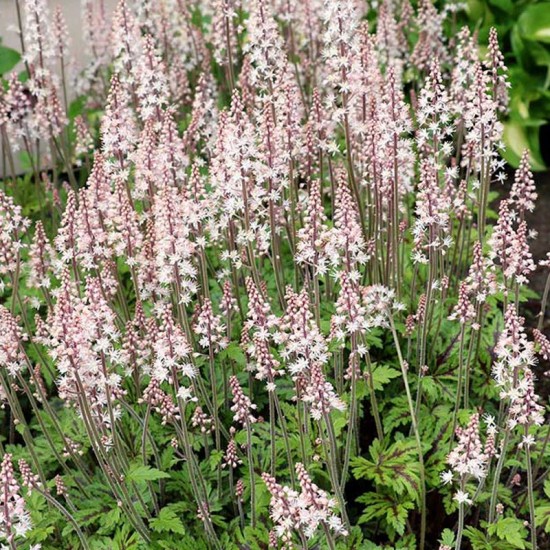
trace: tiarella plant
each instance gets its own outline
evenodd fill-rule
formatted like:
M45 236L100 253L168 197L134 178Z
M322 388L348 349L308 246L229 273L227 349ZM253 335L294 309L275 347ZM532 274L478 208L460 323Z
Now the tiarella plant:
M385 0L373 6L359 0L305 0L299 3L264 0L121 0L111 16L101 1L82 0L82 32L87 54L85 66L76 66L61 10L50 12L46 0L15 0L20 21L21 73L17 54L1 55L0 126L4 170L0 195L0 398L1 402L0 547L8 549L350 549L544 549L550 544L550 431L545 421L547 391L541 376L550 351L545 315L550 283L549 258L537 264L530 251L529 215L538 197L526 151L508 188L500 119L507 113L509 80L494 28L483 56L469 28L456 29L458 4ZM538 267L549 275L546 290L534 313L529 278Z

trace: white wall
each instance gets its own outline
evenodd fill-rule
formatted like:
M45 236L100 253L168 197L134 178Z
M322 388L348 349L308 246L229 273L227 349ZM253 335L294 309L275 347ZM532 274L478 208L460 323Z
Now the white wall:
M81 27L81 4L80 0L46 0L52 14L57 5L61 6L64 15L68 26L72 45L71 50L77 62L81 63L84 59L83 45ZM18 35L9 28L12 27L17 27L17 21L16 0L0 0L0 35L4 44L17 50L20 51L20 44ZM112 12L117 3L117 0L103 0L108 14ZM19 0L22 11L26 0Z
M85 60L81 28L81 4L80 0L48 0L47 3L52 14L56 6L60 5L66 20L70 35L71 41L71 53L79 67ZM21 50L19 36L13 29L18 27L17 20L16 0L0 0L0 35L3 44L19 51ZM104 0L107 13L111 13L117 3L117 0ZM0 152L0 178L2 177L3 171L2 161ZM22 11L25 0L19 0Z

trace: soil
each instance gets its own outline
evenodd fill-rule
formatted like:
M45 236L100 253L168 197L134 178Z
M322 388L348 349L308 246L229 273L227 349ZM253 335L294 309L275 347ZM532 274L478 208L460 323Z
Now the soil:
M529 228L537 231L537 238L531 242L531 251L536 265L541 260L545 259L550 251L550 172L536 174L536 181L538 197L535 210L525 218ZM527 328L535 328L538 323L538 317L540 310L540 300L543 294L549 272L549 267L539 268L531 275L530 286L539 296L535 299L530 300L526 305L526 310L522 313L525 315ZM540 359L536 372L539 383L539 392L543 405L547 404L550 393L550 361L544 361ZM542 329L546 336L550 338L550 304L547 305Z
M547 253L550 252L550 172L537 174L536 181L538 196L534 212L528 215L526 219L529 227L536 230L538 234L537 238L531 243L531 249L533 257L536 262L545 258ZM541 294L543 293L549 268L539 268L532 274L530 285L532 289ZM547 313L547 325L550 320Z

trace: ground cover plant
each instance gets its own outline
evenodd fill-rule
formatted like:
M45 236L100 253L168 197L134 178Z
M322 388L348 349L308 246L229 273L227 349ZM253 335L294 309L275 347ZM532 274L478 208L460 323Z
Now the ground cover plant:
M542 549L550 546L550 456L544 375L550 344L544 332L549 283L542 299L527 288L534 269L550 270L550 256L537 267L528 247L536 236L526 223L538 197L525 150L516 173L508 173L501 152L509 84L495 29L490 31L488 49L481 55L474 32L456 25L459 4L387 0L371 5L358 0L304 0L300 3L263 0L121 0L111 16L98 1L84 0L82 30L88 53L87 65L75 66L61 10L50 11L45 0L16 1L20 19L21 54L4 48L1 55L0 122L4 168L0 198L0 396L1 402L0 547L8 549L432 549ZM18 176L18 162L28 169Z

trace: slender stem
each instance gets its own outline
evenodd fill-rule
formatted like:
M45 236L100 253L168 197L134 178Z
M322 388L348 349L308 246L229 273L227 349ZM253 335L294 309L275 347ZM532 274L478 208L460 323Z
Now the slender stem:
M397 352L405 388L413 430L415 437L419 459L420 471L420 489L421 513L420 550L423 550L425 546L426 524L426 487L424 461L422 447L416 417L414 404L412 398L408 381L408 368L403 358L392 314L388 310L388 315L390 326Z
M377 400L374 387L373 372L372 365L369 352L366 352L366 360L368 376L368 384L371 401L373 417L374 417L377 433L378 439L382 440L384 436L383 431Z
M490 502L489 515L489 523L493 523L495 517L497 500L498 492L498 488L500 477L505 460L507 447L510 435L510 430L508 426L505 431L503 444L501 448L501 453L498 460L495 472L493 479L493 484Z
M270 430L270 434L271 440L270 444L271 454L271 459L270 470L271 476L275 477L276 469L276 441L275 418L274 403L273 392L269 390L269 396L268 394L269 402Z
M253 460L252 451L252 435L250 422L248 419L246 423L247 439L247 457L249 473L250 483L250 491L251 513L252 527L255 528L256 526L256 510L255 487L255 477Z
M358 403L357 405L357 355L356 334L354 333L351 338L351 355L350 359L351 377L351 389L350 412L345 448L343 465L341 475L341 480L340 484L342 491L346 482L351 452L351 448L356 425Z
M457 392L454 409L451 436L450 441L451 447L453 440L453 434L455 434L457 424L458 412L460 408L460 404L462 397L462 389L464 373L464 347L465 325L464 323L461 324L460 339L459 362L459 368L457 386Z
M294 467L294 463L292 459L292 450L287 428L286 420L284 415L276 392L270 392L270 394L273 394L273 400L278 417L281 423L281 427L285 444L287 456L287 465L292 484L296 483L295 482Z
M459 502L459 513L458 526L456 542L455 547L456 550L461 550L461 543L463 534L464 524L464 506L465 506L464 502ZM464 489L464 482L462 479L461 484L461 491L465 490Z
M527 477L527 486L530 520L531 542L532 550L537 550L537 542L536 525L535 508L533 474L531 456L530 447L528 443L525 446L526 455ZM525 426L525 436L527 437L529 434L528 426Z
M329 414L325 413L323 417L328 435L329 444L327 448L326 437L321 437L329 469L329 474L333 490L339 503L342 515L342 519L347 528L351 527L348 519L344 496L338 475L337 458L337 453L336 440L331 420ZM319 433L323 434L322 424L323 423L319 422Z
M80 528L77 522L70 512L61 504L46 491L41 489L38 485L34 485L32 490L35 490L44 497L47 501L61 512L73 526L78 537L84 549L87 550L90 548L83 533Z

